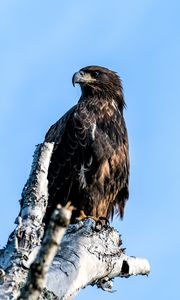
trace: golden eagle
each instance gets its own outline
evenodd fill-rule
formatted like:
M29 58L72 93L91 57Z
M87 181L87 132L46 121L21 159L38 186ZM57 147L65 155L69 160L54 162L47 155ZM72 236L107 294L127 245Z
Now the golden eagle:
M77 104L74 106L50 128L45 137L45 142L54 142L55 144L50 163L48 173L48 185L49 197L48 206L45 218L46 224L49 219L52 212L58 203L64 205L70 201L75 208L72 222L83 211L85 215L97 218L103 217L108 218L113 217L115 211L119 212L122 219L126 201L129 195L128 187L129 175L129 166L128 137L123 112L125 105L123 94L121 81L118 75L114 72L104 67L96 66L88 66L75 73L72 79L73 85L80 84L82 94Z

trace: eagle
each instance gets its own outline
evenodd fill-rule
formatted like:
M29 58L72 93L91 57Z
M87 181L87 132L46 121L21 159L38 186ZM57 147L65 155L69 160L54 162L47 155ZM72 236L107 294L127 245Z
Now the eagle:
M69 201L74 208L71 223L75 222L81 214L97 219L101 218L112 219L116 212L123 219L125 204L129 196L129 155L128 136L125 121L123 115L123 111L126 106L124 98L121 80L117 73L104 67L94 65L85 67L81 69L73 75L72 80L73 85L79 84L81 89L81 95L79 101L54 124L50 128L45 136L45 142L54 142L54 147L48 171L48 190L49 196L48 205L44 220L46 225L53 211L59 202L64 207Z

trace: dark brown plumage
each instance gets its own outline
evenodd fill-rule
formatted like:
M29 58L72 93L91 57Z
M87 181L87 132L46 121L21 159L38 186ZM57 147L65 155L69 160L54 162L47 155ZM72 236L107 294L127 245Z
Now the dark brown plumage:
M119 212L121 217L123 217L125 203L128 198L129 161L128 146L128 139L126 127L123 115L123 110L125 106L121 83L120 79L116 73L106 68L97 66L88 66L73 75L73 86L76 83L80 84L82 94L77 104L73 107L58 121L50 128L45 137L45 142L55 142L55 145L50 164L48 174L49 203L45 218L45 222L47 222L53 210L59 202L64 206L69 200L76 209L73 217L78 216L80 209L84 211L86 215L97 217L113 217L115 209Z

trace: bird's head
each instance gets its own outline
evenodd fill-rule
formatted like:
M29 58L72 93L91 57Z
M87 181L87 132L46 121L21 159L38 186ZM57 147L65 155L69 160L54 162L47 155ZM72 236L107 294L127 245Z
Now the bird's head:
M118 103L119 107L123 108L125 105L123 94L121 81L117 73L104 67L96 66L89 66L81 69L73 75L72 80L73 85L78 84L80 85L82 92L82 97L88 97L95 96L100 98L104 97L105 98L109 97L114 99Z

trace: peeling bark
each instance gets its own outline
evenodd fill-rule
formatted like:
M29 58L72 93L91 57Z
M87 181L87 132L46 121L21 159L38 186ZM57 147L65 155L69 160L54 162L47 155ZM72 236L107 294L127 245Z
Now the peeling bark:
M15 222L17 225L15 229L10 235L5 249L1 250L0 257L0 267L4 276L1 277L0 283L0 299L16 299L19 293L19 287L26 279L29 266L33 261L36 255L40 245L44 231L44 227L42 222L46 209L48 200L47 179L47 174L50 160L54 144L52 143L46 143L37 145L35 152L31 170L29 178L22 192L22 197L20 201L21 206L19 215Z
M150 265L146 259L128 256L124 253L121 243L121 239L117 231L108 225L98 228L94 220L90 219L86 219L68 227L61 243L60 249L55 257L48 273L45 288L38 299L72 299L78 292L82 288L89 284L96 285L106 291L112 291L112 279L117 276L122 277L128 277L132 275L147 275L150 271ZM16 221L17 226L9 237L6 247L0 251L0 299L17 299L20 292L20 288L26 283L26 287L32 286L32 268L28 276L29 267L39 251L36 262L40 262L41 270L37 276L37 289L39 294L44 285L44 279L48 268L56 251L58 243L61 239L64 228L60 231L54 245L53 234L48 234L49 241L45 238L42 243L42 239L44 232L44 225L42 221L45 214L48 201L48 188L47 173L54 145L53 143L45 143L37 146L34 154L34 158L30 175L28 180L22 192L21 207L19 215ZM37 299L38 294L36 292L36 298L21 295L19 299ZM58 226L58 219L54 223L54 227ZM48 230L51 232L51 224ZM44 259L44 264L41 263Z
M70 222L72 208L71 206L67 207L62 207L59 205L54 211L52 215L50 223L47 229L41 245L40 249L34 262L31 264L26 283L22 289L20 296L19 295L18 300L24 300L22 299L31 300L37 300L44 286L45 278L56 253L59 247L62 238L66 229Z
M76 224L69 226L62 241L60 249L54 260L49 272L46 287L61 299L70 299L76 295L79 290L89 284L94 285L94 284L106 291L112 291L112 279L115 277L128 277L132 275L148 275L150 271L150 267L149 263L146 259L128 256L124 252L119 234L116 230L108 225L104 226L99 230L97 231L95 220L87 219Z

